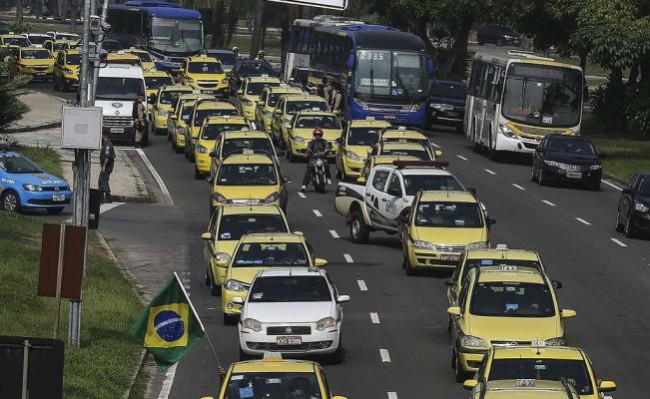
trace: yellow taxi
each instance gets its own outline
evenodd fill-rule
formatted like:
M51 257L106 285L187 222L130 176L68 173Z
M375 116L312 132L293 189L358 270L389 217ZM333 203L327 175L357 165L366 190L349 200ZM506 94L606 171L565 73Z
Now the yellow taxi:
M134 54L140 59L140 63L142 68L145 73L147 72L156 71L156 66L154 60L151 56L146 50L132 47L131 48L123 50L126 53Z
M74 87L77 87L79 83L79 73L82 59L81 52L75 49L76 50L65 50L58 53L53 69L53 73L54 89L66 91Z
M194 153L192 157L195 159L195 179L202 179L210 172L212 160L211 154L219 137L226 131L239 130L250 130L250 126L246 118L239 116L211 116L204 119L202 124L195 144L192 145ZM193 143L196 139L192 138Z
M564 320L575 317L577 313L573 310L560 308L552 282L547 275L536 270L498 266L494 267L474 268L470 270L458 300L459 306L449 307L447 311L452 318L452 361L457 382L464 382L470 374L477 371L489 347L513 345L529 345L540 346L540 340L547 346L562 346L566 344Z
M285 149L288 141L288 131L291 127L293 118L298 112L310 110L313 111L329 111L329 106L325 100L321 97L313 95L304 95L284 95L280 97L276 106L272 120L272 133L274 142L279 143L281 149Z
M203 55L186 58L181 69L179 76L180 82L193 88L200 91L205 94L218 94L223 95L229 87L229 83L222 65L216 58Z
M461 191L420 191L415 197L412 211L404 225L402 237L402 246L404 254L403 266L407 275L413 275L418 269L443 270L455 267L463 250L487 247L489 240L489 227L494 221L485 217L482 207L476 198L472 194Z
M414 156L421 160L434 160L442 156L442 151L438 149L434 150L428 145L416 142L411 142L404 140L397 141L379 141L372 149L371 155L387 155Z
M356 179L360 176L369 152L377 142L381 130L391 126L388 121L371 119L362 120L353 120L348 122L343 133L338 141L340 148L336 156L337 178L344 180Z
M138 65L142 68L142 64L140 59L136 54L126 52L122 50L118 50L120 51L110 52L106 53L105 58L107 62L120 62Z
M57 57L60 50L68 50L75 49L75 43L67 40L46 40L43 44L42 48L46 49L51 53L53 57Z
M272 157L266 154L257 154L248 152L241 154L233 154L223 160L218 166L212 183L211 212L217 207L226 203L245 204L273 204L278 205L286 212L288 199L286 185L288 181L282 175L277 161Z
M147 98L151 99L153 94L157 93L159 88L166 85L174 85L174 80L168 72L162 71L148 70L144 71L145 85L146 94ZM154 104L152 101L148 101L148 111L150 115L153 115L154 109Z
M557 381L526 379L513 379L509 380L482 382L474 389L470 395L469 399L581 399L576 390L570 383L565 380Z
M233 104L227 101L218 101L213 96L212 98L200 100L195 105L189 124L190 128L186 133L186 157L190 162L194 162L194 149L195 145L198 140L200 130L204 120L209 117L216 116L239 116L239 112Z
M214 178L218 166L224 159L233 154L244 153L250 153L265 154L273 157L277 160L277 155L270 137L264 132L259 131L232 130L228 131L224 131L219 137L210 155L212 158L210 169L210 179Z
M255 109L255 121L258 130L264 131L270 134L272 132L271 123L272 125L273 112L280 96L292 94L299 95L303 93L302 89L283 84L282 85L273 87L264 87L261 93L260 98Z
M255 121L255 110L262 91L266 87L275 87L280 86L281 82L279 78L264 75L260 76L250 76L243 79L237 92L238 101L238 105L241 113L251 121Z
M396 127L389 127L382 130L379 135L379 142L395 142L418 143L432 150L436 158L441 157L443 152L439 149L435 149L424 133L418 129L412 128L408 128L404 126L400 126Z
M217 261L217 265L228 265L221 295L224 325L236 322L241 311L241 304L232 302L234 297L246 297L252 280L259 271L274 267L306 266L311 267L322 267L328 263L325 259L315 258L309 245L303 235L299 233L259 233L243 235L234 251L230 261Z
M32 45L28 38L22 35L18 34L8 33L10 34L0 34L0 45L9 45L21 47L31 47Z
M55 60L51 53L45 49L38 47L21 47L18 51L17 55L11 60L11 64L9 66L9 71L15 75L29 76L33 79L42 79L44 80L53 79L53 72Z
M475 379L467 380L462 385L467 389L472 389L479 385L479 380L488 382L515 379L550 380L564 379L575 387L581 399L602 399L601 393L614 391L617 387L614 381L604 380L597 378L591 361L585 352L579 348L569 347L543 346L513 346L493 347L488 350L484 362Z
M168 121L168 134L172 143L172 148L178 153L183 152L186 146L186 137L195 104L198 99L204 98L204 96L200 94L184 94L177 97L172 108L169 112Z
M338 144L337 139L341 136L342 128L338 118L333 112L313 111L301 111L294 116L291 127L287 128L287 157L292 162L299 158L303 159L307 158L307 150L309 143L313 137L313 132L316 127L320 127L323 132L323 139L327 140L330 146L331 151L327 157L335 157L338 151Z
M228 265L218 261L229 261L239 241L244 234L269 232L286 233L290 232L288 222L282 210L277 205L240 205L228 204L217 208L211 217L207 232L202 234L202 238L205 242L204 256L206 267L206 284L210 289L213 296L221 295L221 286L225 280Z
M272 359L267 356L261 360L253 360L233 363L228 369L220 390L218 399L253 398L269 397L274 398L300 398L347 399L341 396L331 396L331 391L324 370L318 363L305 360L285 360L278 354L274 353ZM201 399L214 399L209 396Z
M191 94L194 92L190 87L186 86L172 84L170 85L164 85L158 88L157 92L153 95L149 95L149 102L153 107L153 112L149 115L153 115L154 123L154 134L163 134L168 131L168 119L169 115L172 110L175 98L187 94ZM171 138L169 134L167 138Z

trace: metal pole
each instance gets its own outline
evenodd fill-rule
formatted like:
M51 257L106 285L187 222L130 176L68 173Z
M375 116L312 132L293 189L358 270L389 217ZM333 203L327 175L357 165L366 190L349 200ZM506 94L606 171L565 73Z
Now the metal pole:
M65 225L59 225L60 230L58 260L57 269L56 292L55 312L54 317L55 317L54 322L53 339L59 339L60 322L61 298L62 277L63 271L64 250L65 246Z
M29 349L31 346L29 341L25 339L24 343L23 362L22 385L22 392L21 399L28 399L29 395L28 394L28 382L29 360Z
M96 85L97 83L100 64L100 61L96 61L94 64L93 73L93 78L91 86L91 94L90 96L92 104L94 104L95 96ZM103 46L104 33L102 33L97 37L96 46L96 56L98 60ZM103 23L105 23L107 19L108 0L104 0L103 5L101 18Z

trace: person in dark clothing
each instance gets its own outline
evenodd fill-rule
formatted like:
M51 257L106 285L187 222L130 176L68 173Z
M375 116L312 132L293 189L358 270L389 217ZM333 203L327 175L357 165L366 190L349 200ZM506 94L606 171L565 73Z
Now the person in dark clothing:
M134 146L138 148L142 147L145 135L148 128L148 122L146 118L146 108L144 104L144 98L139 96L134 102L133 107L132 113L134 134Z
M98 182L98 186L100 193L102 202L106 202L108 203L112 202L110 186L109 182L111 173L112 173L115 159L115 150L113 145L109 138L107 133L102 133L102 146L100 154L100 163L101 169Z
M331 110L338 115L341 113L343 104L343 95L341 87L338 83L332 83L331 88L329 103Z
M314 161L312 155L316 153L325 153L330 147L330 143L323 138L323 132L320 127L316 127L313 132L313 138L310 142L307 149L308 162L301 189L302 192L306 191L307 186L314 168ZM329 163L325 162L325 169L328 186L331 184Z

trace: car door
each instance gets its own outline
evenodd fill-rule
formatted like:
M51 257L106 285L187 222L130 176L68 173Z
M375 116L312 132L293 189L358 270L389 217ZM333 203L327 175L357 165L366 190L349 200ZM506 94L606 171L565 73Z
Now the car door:
M216 238L216 233L215 235L219 211L219 208L216 209L211 216L207 232L208 231L211 235L211 239L205 241L204 254L204 260L206 265L210 268L213 258L213 254L215 253L214 242Z
M387 225L393 228L398 228L402 222L399 218L405 206L404 200L405 196L400 177L397 172L393 171L390 176L385 191L380 199L380 208L382 211L382 215Z
M385 195L384 191L388 182L388 179L390 175L390 170L382 168L375 168L371 173L366 187L365 200L371 222L384 226L386 226L382 216L381 205L382 201L381 200Z
M336 156L336 166L339 171L344 171L343 162L343 158L346 154L347 150L346 149L347 135L348 137L350 127L350 123L344 122L344 127L341 135L337 141L339 146L339 150Z
M273 112L272 121L272 134L276 140L280 137L280 128L282 123L281 114L277 112L284 110L285 99L281 98L278 102L276 107Z
M634 175L629 183L622 191L618 210L619 212L620 222L624 223L627 216L630 211L633 204L633 198L635 189L637 185L639 179L639 175Z
M54 67L54 79L60 79L64 77L65 60L65 56L63 53L59 53L56 60Z

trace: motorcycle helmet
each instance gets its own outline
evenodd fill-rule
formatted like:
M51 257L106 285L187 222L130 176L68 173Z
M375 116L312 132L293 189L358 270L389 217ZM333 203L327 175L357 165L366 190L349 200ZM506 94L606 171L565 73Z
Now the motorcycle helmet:
M316 127L313 131L313 136L317 136L322 137L323 135L323 131L320 127Z
M263 57L265 56L265 52L263 50L259 50L261 51L258 51L258 57Z
M235 47L232 48L232 50L234 53L238 53L239 52L239 48L235 46Z

